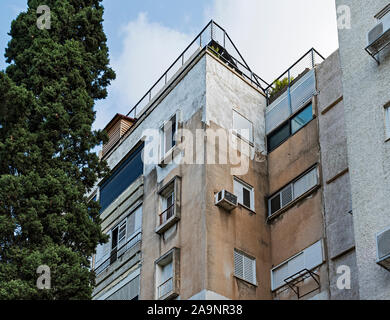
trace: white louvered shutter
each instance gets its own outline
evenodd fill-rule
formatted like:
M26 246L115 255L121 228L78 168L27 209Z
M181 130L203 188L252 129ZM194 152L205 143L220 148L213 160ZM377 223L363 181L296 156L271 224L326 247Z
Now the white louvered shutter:
M256 284L256 279L255 260L239 252L235 251L234 252L234 270L235 276L236 276L247 281L251 283Z
M297 198L305 193L315 186L316 186L318 182L317 177L317 168L315 168L294 183L294 198Z
M243 278L244 272L244 263L242 254L241 254L236 251L234 251L234 272L235 276L242 278Z
M281 191L281 199L282 207L283 207L290 203L293 199L293 194L292 185L287 186L285 189Z

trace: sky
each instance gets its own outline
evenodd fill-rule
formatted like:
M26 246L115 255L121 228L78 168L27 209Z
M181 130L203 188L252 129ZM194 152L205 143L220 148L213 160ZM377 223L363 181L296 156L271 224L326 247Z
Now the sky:
M105 100L96 102L95 109L97 113L94 129L102 129L116 113L126 114L150 88L210 20L214 20L225 29L252 70L266 81L270 83L306 52L313 47L326 57L335 51L338 47L336 10L334 0L102 0L105 9L103 26L107 36L111 65L116 72L117 78L108 89L109 95ZM7 34L12 20L22 11L26 9L27 0L0 0L0 70L6 67L4 51L10 38Z

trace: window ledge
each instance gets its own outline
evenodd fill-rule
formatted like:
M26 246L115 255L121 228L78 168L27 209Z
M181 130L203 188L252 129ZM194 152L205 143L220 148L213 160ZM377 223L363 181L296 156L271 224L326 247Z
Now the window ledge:
M176 213L175 211L175 214L163 224L158 226L155 231L157 234L161 234L160 235L166 231L180 220L180 219Z
M179 154L180 150L176 144L175 146L170 149L167 153L165 153L164 157L161 159L160 160L158 164L161 168L163 168L172 163L174 158Z
M314 187L299 197L294 200L284 207L280 209L271 215L267 217L267 223L271 223L271 222L294 206L299 202L306 198L310 195L317 191L321 186L320 184L319 184Z
M240 203L238 203L238 207L242 209L244 209L248 211L253 214L256 214L256 212L252 209Z
M236 275L234 275L232 276L238 280L245 282L245 283L255 287L258 287L258 283L254 284L256 283L249 282L249 281L242 278Z
M254 142L250 141L242 136L238 133L234 131L232 131L233 136L234 135L241 140L247 143L252 147L254 147Z

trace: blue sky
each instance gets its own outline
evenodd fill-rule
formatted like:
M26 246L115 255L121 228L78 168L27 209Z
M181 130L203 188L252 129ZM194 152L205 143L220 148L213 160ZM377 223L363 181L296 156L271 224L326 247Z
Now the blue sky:
M104 25L110 51L111 64L117 74L117 79L110 85L108 98L96 104L97 117L94 128L103 128L117 112L126 114L167 68L211 18L224 27L254 72L266 80L270 82L313 46L326 57L338 48L337 37L336 14L334 0L280 0L276 1L264 0L103 0L105 6ZM27 0L0 0L0 69L4 69L6 65L3 56L9 38L7 34L12 20L26 7Z

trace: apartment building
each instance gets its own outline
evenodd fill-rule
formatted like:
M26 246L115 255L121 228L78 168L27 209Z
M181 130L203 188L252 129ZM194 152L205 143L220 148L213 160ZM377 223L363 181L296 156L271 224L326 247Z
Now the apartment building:
M359 296L351 197L350 174L344 118L344 102L338 51L325 60L314 48L309 51L276 80L269 84L251 70L224 29L212 20L127 115L117 115L105 126L110 138L102 151L102 159L107 161L112 171L109 177L100 182L90 196L91 201L99 201L101 205L102 231L110 235L110 242L98 246L92 265L97 276L93 299L184 299L353 299ZM351 269L351 288L339 288L340 266L346 265Z
M364 299L390 299L390 195L390 146L389 142L390 134L390 93L389 89L390 65L390 4L388 0L365 1L361 0L337 0L336 4L350 21L349 28L340 28L338 32L339 40L345 113L350 175L351 181L353 218L356 248L360 297Z

